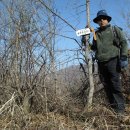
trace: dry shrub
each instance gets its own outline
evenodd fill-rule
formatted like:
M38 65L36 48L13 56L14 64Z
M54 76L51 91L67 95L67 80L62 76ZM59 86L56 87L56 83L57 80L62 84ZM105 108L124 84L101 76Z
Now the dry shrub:
M66 82L61 82L57 79L56 83L53 79L45 81L45 84L41 84L37 82L36 83L34 88L27 91L28 94L31 94L31 98L29 100L30 107L30 111L26 112L25 113L23 100L25 97L21 97L22 99L21 104L18 103L18 99L20 95L17 90L10 87L12 86L8 86L9 90L3 89L7 87L6 86L1 89L1 93L3 93L3 96L8 95L7 97L1 100L1 105L0 129L8 129L15 130L13 129L24 130L32 130L36 129L41 130L106 130L112 130L129 129L130 121L129 117L130 113L129 105L127 106L125 120L123 121L119 120L117 115L110 108L107 103L105 94L102 90L94 94L94 98L93 103L91 109L84 110L84 106L87 102L83 100L87 98L87 88L83 88L88 86L88 82L82 79L83 80L73 77L73 82L71 82L71 86ZM15 90L14 95L10 94ZM10 100L12 96L14 99ZM7 105L4 104L9 101ZM70 83L71 79L69 82Z

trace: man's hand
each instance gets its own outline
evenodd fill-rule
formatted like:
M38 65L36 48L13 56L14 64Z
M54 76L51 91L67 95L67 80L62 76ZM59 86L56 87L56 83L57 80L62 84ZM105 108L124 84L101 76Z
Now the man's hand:
M93 33L93 37L96 42L96 35L95 31L93 27L90 27L90 31Z
M90 31L93 33L95 33L95 31L93 27L90 27Z

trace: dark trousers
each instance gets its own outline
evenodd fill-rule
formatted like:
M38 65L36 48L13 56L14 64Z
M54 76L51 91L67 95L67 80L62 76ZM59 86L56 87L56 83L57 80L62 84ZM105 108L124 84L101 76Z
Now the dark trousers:
M122 95L121 84L121 75L119 66L118 62L118 58L112 58L112 59L106 62L98 62L99 71L100 77L105 89L106 94L109 100L111 107L113 108L118 112L123 112L125 108L123 94Z

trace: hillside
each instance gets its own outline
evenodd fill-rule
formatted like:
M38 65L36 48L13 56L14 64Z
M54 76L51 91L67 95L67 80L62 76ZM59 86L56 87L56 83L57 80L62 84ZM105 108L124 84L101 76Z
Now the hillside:
M46 81L47 86L41 89L39 88L35 89L33 97L31 101L32 101L31 107L30 111L27 111L28 106L23 105L18 104L17 99L18 95L15 92L10 98L10 99L3 104L0 109L1 114L0 123L0 129L21 130L59 130L115 130L130 130L130 106L128 103L126 106L126 112L124 116L121 120L118 115L112 110L107 103L103 89L95 92L94 96L93 105L89 109L85 107L86 103L88 86L88 81L79 66L71 66L68 68L66 68L57 72L57 78L55 82L51 80ZM99 86L99 84L95 84L95 88ZM26 102L26 105L29 103ZM56 92L55 89L53 89L56 88Z

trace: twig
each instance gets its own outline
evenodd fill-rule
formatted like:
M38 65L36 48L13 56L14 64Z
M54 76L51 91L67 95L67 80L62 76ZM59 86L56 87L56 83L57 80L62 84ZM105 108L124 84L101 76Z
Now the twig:
M11 99L8 100L0 109L0 114L2 114L5 108L5 111L7 109L9 104L11 104L14 98L14 96L15 92L14 92L11 98Z

